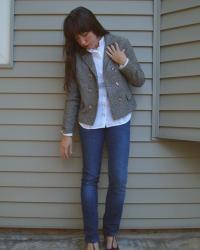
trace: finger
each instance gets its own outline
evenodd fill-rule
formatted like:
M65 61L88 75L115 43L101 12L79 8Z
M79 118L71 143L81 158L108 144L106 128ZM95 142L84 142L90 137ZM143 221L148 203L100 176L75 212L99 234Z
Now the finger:
M68 158L67 157L64 150L62 153L62 158L64 159Z
M120 50L119 46L117 42L115 42L116 48L116 50L120 51Z
M68 160L72 154L72 149L70 145L69 144L66 148L65 153Z
M64 155L65 153L65 158L68 159L69 157L67 148L65 148Z
M107 50L111 53L113 53L113 51L108 45Z
M65 158L65 154L63 146L61 144L60 149L60 154L62 158Z
M111 46L113 52L117 51L116 50L116 49L113 44L109 45Z
M107 51L106 52L108 55L109 56L112 58L113 57L112 54Z
M69 148L69 155L72 155L72 145L70 145Z

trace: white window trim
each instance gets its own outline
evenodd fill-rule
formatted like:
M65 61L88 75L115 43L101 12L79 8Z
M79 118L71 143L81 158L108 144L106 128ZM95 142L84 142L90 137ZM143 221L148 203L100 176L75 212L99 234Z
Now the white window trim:
M13 67L13 33L14 13L14 0L1 0L0 7L0 67L3 68L9 68Z
M159 103L160 83L160 16L161 4L161 0L154 0L154 33L153 38L154 36L153 45L153 92L152 111L152 140L159 140L158 135L159 137L159 107L160 103Z

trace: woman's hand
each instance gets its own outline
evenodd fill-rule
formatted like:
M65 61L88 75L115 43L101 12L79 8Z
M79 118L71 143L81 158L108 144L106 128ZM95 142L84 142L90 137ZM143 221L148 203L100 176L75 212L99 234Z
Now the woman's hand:
M124 52L125 50L126 49L120 50L118 43L115 42L115 46L113 45L111 45L107 46L107 48L106 52L108 55L112 60L120 65L123 65L126 61L127 58Z
M60 151L61 157L65 159L69 159L69 158L72 154L72 136L63 136L63 137L60 143Z

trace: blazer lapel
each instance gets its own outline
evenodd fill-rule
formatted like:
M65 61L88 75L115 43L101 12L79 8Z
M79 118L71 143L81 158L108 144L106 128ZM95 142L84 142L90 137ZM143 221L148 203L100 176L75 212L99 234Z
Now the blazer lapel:
M109 62L111 62L111 60L107 54L106 52L106 48L110 43L111 45L113 41L112 40L112 35L109 33L104 36L105 44L105 46L103 60L103 72L105 72L106 68L107 67ZM95 75L96 79L98 79L97 76L97 74L94 62L92 56L93 55L89 52L87 51L81 55L83 60L88 66L94 75Z
M97 74L94 62L92 56L93 55L89 52L85 52L82 56L83 61L87 64L90 69L95 76L97 80Z
M114 42L112 38L112 35L109 33L105 35L105 47L104 51L103 64L103 72L105 72L107 67L109 64L110 63L112 62L112 59L107 55L106 50L107 46L113 43Z

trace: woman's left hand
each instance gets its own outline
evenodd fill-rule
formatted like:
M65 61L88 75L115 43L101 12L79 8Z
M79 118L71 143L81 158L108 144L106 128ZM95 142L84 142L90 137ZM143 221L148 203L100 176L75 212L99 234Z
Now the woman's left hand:
M126 61L127 58L124 52L125 50L126 49L120 50L118 43L115 42L115 46L112 44L108 46L107 47L106 53L108 54L108 55L112 60L120 65L123 65Z

